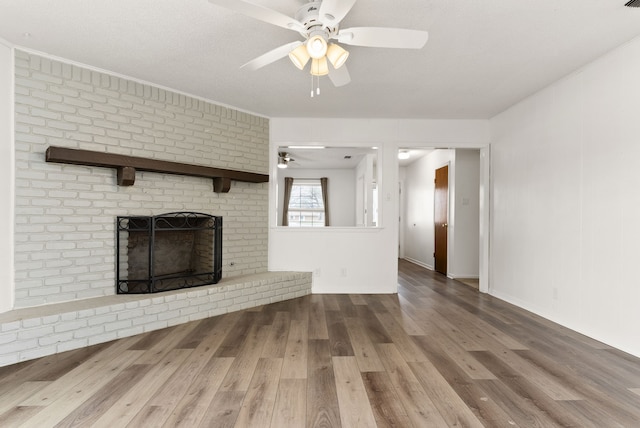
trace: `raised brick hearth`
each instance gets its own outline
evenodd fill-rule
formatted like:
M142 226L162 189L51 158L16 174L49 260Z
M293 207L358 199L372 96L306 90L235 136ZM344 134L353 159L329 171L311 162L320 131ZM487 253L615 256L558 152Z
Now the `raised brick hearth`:
M173 291L150 295L118 295L16 310L0 314L0 367L26 360L88 346L221 314L311 294L311 274L295 272L269 272L224 279L216 285Z

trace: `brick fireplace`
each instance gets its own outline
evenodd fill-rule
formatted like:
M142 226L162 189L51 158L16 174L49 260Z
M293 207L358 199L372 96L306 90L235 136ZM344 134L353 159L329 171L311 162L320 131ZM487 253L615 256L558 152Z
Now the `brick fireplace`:
M16 239L15 306L19 308L111 295L115 294L115 216L152 216L167 212L188 211L207 213L225 218L225 235L223 243L223 277L230 277L267 272L267 238L268 188L266 184L232 181L229 193L214 193L210 179L139 171L132 187L118 187L116 171L99 167L45 163L45 152L49 145L268 174L268 119L220 106L198 99L130 80L23 52L16 51L15 137L16 141Z
M295 272L267 272L268 190L267 184L231 181L228 193L214 193L211 179L138 170L133 187L119 187L115 170L94 166L72 165L45 162L46 147L53 146L268 174L269 120L203 100L103 72L15 50L15 264L15 310L0 314L0 366L137 334L219 314L309 294L311 290L311 274ZM153 216L180 211L198 212L223 217L225 233L222 239L222 277L219 284L149 295L116 295L116 218Z

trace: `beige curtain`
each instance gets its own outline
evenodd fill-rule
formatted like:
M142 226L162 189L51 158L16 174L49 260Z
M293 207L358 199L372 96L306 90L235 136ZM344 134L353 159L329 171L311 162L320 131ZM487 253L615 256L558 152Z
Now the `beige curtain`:
M330 226L329 212L328 191L328 178L323 176L320 180L324 207L325 221L325 226Z
M288 226L288 208L291 196L291 193L294 179L291 177L284 177L284 190L283 205L283 209L282 226Z

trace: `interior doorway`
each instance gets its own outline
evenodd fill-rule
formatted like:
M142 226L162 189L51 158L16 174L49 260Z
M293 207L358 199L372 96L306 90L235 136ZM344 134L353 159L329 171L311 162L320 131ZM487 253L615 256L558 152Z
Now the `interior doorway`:
M408 162L399 160L399 181L402 187L399 199L400 220L398 241L400 258L455 279L471 279L479 283L481 292L488 292L488 189L489 183L488 164L489 148L460 148L408 149L404 147L399 152L411 152L411 158ZM439 200L447 204L436 210L436 172L439 168L438 175L447 176L446 185L443 178L438 185ZM414 156L414 149L423 157ZM436 211L440 213L440 218L436 218Z

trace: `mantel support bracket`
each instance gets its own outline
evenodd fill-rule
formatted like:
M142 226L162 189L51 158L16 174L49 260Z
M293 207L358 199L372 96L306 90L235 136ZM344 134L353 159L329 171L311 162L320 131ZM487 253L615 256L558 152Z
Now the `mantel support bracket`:
M117 167L117 184L120 186L130 186L134 185L135 181L135 177L136 169L132 167Z
M122 186L134 186L136 170L181 175L210 178L213 180L213 190L217 193L225 193L229 192L232 180L254 183L263 183L269 181L269 176L264 174L225 169L167 161L94 151L50 146L46 152L46 162L52 162L68 164L111 168L117 170L117 185Z
M223 177L217 177L213 179L214 192L219 193L228 193L230 189L231 185L231 179Z

